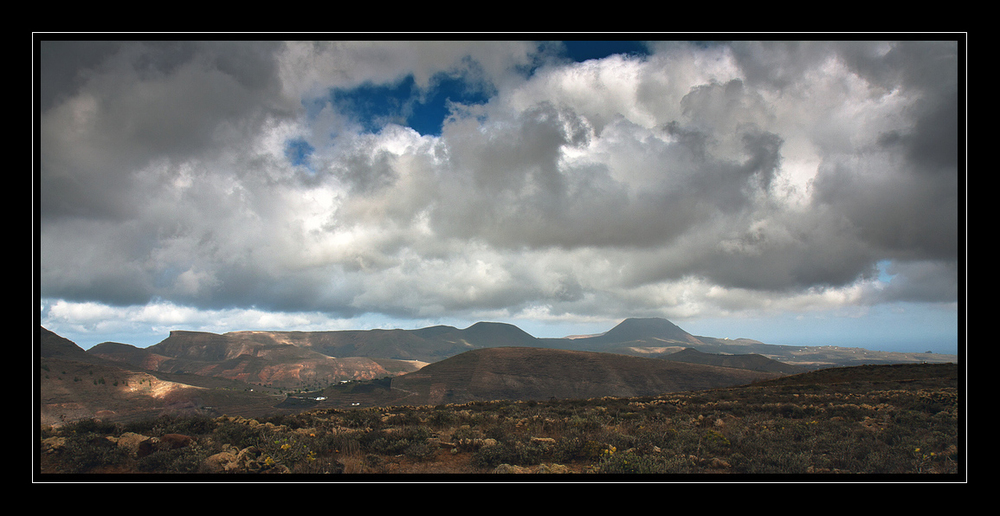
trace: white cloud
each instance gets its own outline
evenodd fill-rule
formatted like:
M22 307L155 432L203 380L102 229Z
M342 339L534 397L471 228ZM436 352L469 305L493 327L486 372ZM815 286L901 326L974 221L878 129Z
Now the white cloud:
M952 47L947 45L753 44L654 44L650 56L565 63L524 42L334 42L332 43L58 45L57 52L88 54L90 67L50 76L76 80L44 85L51 94L41 115L41 296L54 300L46 311L49 320L94 324L112 312L138 325L191 324L200 327L269 324L280 327L339 321L369 313L431 320L487 314L589 322L643 314L683 318L765 311L827 310L897 299L947 301L957 294L957 167L947 140L948 106L956 105ZM419 87L432 87L437 73L462 75L494 94L487 104L456 110L436 137L394 124L368 134L323 100L332 89L393 82L411 75ZM892 260L904 272L887 287L875 288L870 279L879 260ZM294 139L305 139L313 149L307 166L295 166L284 153ZM107 306L150 306L142 315ZM915 59L922 52L935 55L934 62ZM923 67L943 65L937 76Z

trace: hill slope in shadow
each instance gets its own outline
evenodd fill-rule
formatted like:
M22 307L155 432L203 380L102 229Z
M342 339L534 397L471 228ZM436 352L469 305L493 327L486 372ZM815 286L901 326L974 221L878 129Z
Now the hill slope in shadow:
M778 377L780 373L747 370L606 353L538 348L503 347L473 350L426 366L420 370L393 378L391 388L408 393L398 401L405 404L434 404L506 399L515 400L540 400L613 396L636 396L740 385L767 378Z

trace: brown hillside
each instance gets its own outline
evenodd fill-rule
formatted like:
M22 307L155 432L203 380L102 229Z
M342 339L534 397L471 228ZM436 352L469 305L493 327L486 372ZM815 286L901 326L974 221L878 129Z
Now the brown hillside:
M363 357L331 357L310 348L282 342L273 339L247 338L252 332L221 335L208 333L175 331L165 341L145 349L122 344L106 343L90 348L91 355L156 372L195 375L241 381L251 385L262 385L287 389L317 389L346 380L360 380L377 378L392 375L380 362L388 364L391 360L378 361ZM402 363L391 366L394 371L411 371L417 368L416 364Z
M410 393L401 403L412 404L433 404L505 399L536 400L614 396L639 396L746 384L759 379L777 377L777 374L604 353L536 348L521 348L508 347L475 350L429 365L418 371L394 378L391 387Z
M150 371L157 371L160 369L159 364L172 358L151 352L148 348L140 348L127 344L111 342L104 342L89 349L86 353L94 357L98 357L102 359Z
M665 319L659 318L628 318L605 333L597 336L575 339L574 344L582 349L597 351L602 351L611 346L619 347L625 344L633 346L639 344L652 345L675 344L690 345L698 345L702 344L697 338Z
M874 364L822 369L759 382L758 386L763 387L782 386L827 385L851 383L857 385L887 383L899 383L916 384L923 381L935 380L943 380L957 383L960 373L958 365L954 363L926 364L916 364L905 363L881 365Z
M287 344L309 348L317 352L334 357L363 357L432 362L470 349L470 344L462 342L459 338L445 336L455 328L445 327L435 327L430 329L420 330L385 329L308 332L266 332L262 331L246 332L231 332L224 335L262 342Z
M488 322L479 322L463 330L457 330L439 335L439 338L449 338L470 344L476 347L501 347L505 346L528 347L535 347L537 339L516 326L504 323Z
M69 360L87 363L100 363L105 362L101 359L90 355L75 343L43 327L39 327L39 356L42 358Z
M773 360L758 354L715 354L702 352L691 348L687 348L679 352L658 356L663 359L673 361L729 367L759 371L763 371L787 374L803 373L808 370L803 367L787 364Z
M502 323L479 322L463 330L449 326L437 326L415 330L391 329L351 330L316 332L280 332L254 331L225 333L222 337L267 344L288 344L300 347L305 347L329 356L339 357L350 356L434 362L475 348L505 346L533 346L537 339L514 325Z

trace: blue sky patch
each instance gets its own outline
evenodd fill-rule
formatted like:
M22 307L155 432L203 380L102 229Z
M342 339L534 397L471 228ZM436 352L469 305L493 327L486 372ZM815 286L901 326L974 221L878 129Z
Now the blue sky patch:
M376 132L386 125L392 123L410 127L424 135L440 135L443 123L450 113L449 102L468 104L486 103L488 96L479 88L470 84L461 77L454 77L441 74L432 80L430 90L422 93L411 75L394 84L366 84L349 90L336 89L331 92L329 100L338 110L351 116L367 131Z
M307 142L302 137L288 141L286 144L285 153L286 158L295 166L308 166L309 158L315 149Z
M414 92L415 87L412 75L397 84L384 85L367 83L352 89L334 89L330 95L330 101L340 112L349 114L368 131L376 132L389 123L394 123L406 125L406 118L405 114Z
M640 55L649 55L648 49L644 43L637 41L564 41L563 43L566 49L566 55L574 61L581 62L592 59L600 59L617 54Z
M891 260L882 260L877 263L878 275L879 280L885 283L889 283L896 274L889 274L888 270L892 263Z
M424 135L440 136L444 122L451 113L450 103L471 105L487 103L490 95L477 84L466 81L465 77L441 73L433 78L429 91L421 91L411 74L396 83L382 84L367 83L351 89L333 89L327 98L311 103L306 110L317 113L323 106L330 104L338 111L351 117L366 131L374 133L391 123L409 127ZM579 62L607 57L614 54L647 55L648 50L644 43L636 41L563 41L566 58ZM311 150L301 146L290 147L290 159L303 161Z
M440 135L443 122L451 113L450 103L470 104L485 104L489 99L488 95L480 88L469 84L461 77L451 77L442 75L436 78L435 86L424 100L415 104L408 122L410 126L422 134Z

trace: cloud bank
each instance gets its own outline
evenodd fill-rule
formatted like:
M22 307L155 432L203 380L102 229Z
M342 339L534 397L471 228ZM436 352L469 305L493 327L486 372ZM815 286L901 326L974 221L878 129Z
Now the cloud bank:
M823 310L905 302L958 303L959 202L959 47L955 41L647 43L647 51L573 62L552 42L44 42L40 44L38 262L44 316L102 307L129 307L137 318L145 306L208 313L290 314L295 324L308 325L302 313L347 320L373 314L401 320L516 318L587 321L637 316L696 318L748 313ZM437 120L418 119L450 87Z

